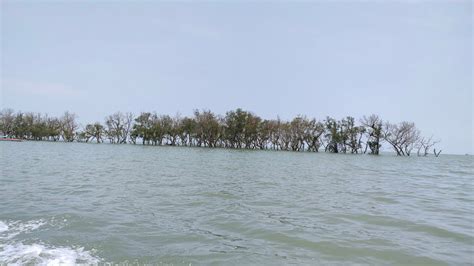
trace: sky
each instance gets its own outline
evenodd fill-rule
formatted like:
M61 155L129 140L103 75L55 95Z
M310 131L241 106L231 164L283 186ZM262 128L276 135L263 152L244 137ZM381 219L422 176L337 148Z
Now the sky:
M60 115L67 110L77 114L81 123L104 121L104 117L117 111L139 113L147 110L170 115L191 115L194 109L209 109L219 114L240 107L265 118L290 119L299 114L323 120L328 115L339 119L349 115L358 119L364 115L377 114L389 122L413 121L425 136L433 136L442 142L438 145L445 153L474 154L472 41L473 10L471 1L259 1L214 1L210 2L172 1L1 1L1 73L0 108Z

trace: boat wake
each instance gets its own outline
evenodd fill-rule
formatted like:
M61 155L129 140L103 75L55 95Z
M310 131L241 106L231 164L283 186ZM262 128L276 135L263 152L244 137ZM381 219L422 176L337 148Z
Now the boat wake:
M0 264L17 265L33 264L36 265L53 265L98 264L101 260L93 255L82 247L57 247L42 243L25 243L21 241L16 241L14 238L21 235L23 239L27 234L44 226L47 222L41 219L24 222L16 221L6 222L0 220Z
M40 220L34 220L26 222L14 221L7 223L0 221L0 240L11 239L20 234L24 233L28 233L39 228L40 227L46 224L46 221L42 219L38 219Z

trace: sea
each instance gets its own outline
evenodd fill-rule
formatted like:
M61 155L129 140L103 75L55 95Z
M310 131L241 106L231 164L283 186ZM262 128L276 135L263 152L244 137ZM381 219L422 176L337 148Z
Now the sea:
M442 154L438 157L398 157L388 152L378 156L328 153L243 150L156 146L23 141L19 142L0 142L0 264L25 265L115 264L120 265L428 265L474 265L474 195L473 156Z

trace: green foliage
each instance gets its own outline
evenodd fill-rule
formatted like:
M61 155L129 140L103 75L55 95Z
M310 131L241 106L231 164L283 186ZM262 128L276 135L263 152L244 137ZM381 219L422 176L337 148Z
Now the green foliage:
M10 109L5 109L0 112L0 131L4 136L31 140L72 141L96 142L100 143L108 139L108 142L120 144L129 142L135 144L140 141L145 145L167 145L234 148L239 149L265 149L318 152L322 146L325 151L333 153L366 153L369 148L371 154L378 155L383 142L390 144L398 155L410 155L412 149L416 147L419 155L422 149L425 156L437 141L421 138L419 132L413 123L403 122L399 124L383 123L378 116L363 117L358 125L354 118L350 116L337 120L328 116L323 122L300 115L289 121L283 121L279 119L263 119L251 112L239 108L228 112L223 116L219 116L208 110L194 110L194 117L186 117L163 115L147 112L143 112L136 117L129 113L117 112L106 117L104 125L98 122L91 124L87 124L81 131L76 121L76 115L68 112L58 118L50 117L40 114L16 112Z

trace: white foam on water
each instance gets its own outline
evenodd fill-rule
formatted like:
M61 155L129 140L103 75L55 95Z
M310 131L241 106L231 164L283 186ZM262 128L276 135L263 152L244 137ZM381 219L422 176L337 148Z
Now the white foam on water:
M2 221L0 221L0 233L2 233L6 231L8 231L9 228L7 224Z
M101 261L92 255L88 251L84 251L84 248L56 247L50 247L40 244L35 244L27 245L20 243L16 244L0 245L0 261L9 265L22 265L26 264L43 265L65 265L88 264L86 265L97 264Z
M0 239L10 239L22 233L27 233L37 229L46 224L46 221L42 219L38 219L40 220L33 220L25 222L18 221L14 221L6 223L7 222L0 221Z
M100 258L95 257L88 251L84 251L83 247L76 248L68 247L56 247L38 243L28 244L19 243L15 242L14 237L20 234L26 234L41 227L46 224L46 220L40 219L25 222L17 221L5 222L0 220L0 265L6 264L11 265L22 265L26 264L41 265L58 265L97 264L100 262Z

